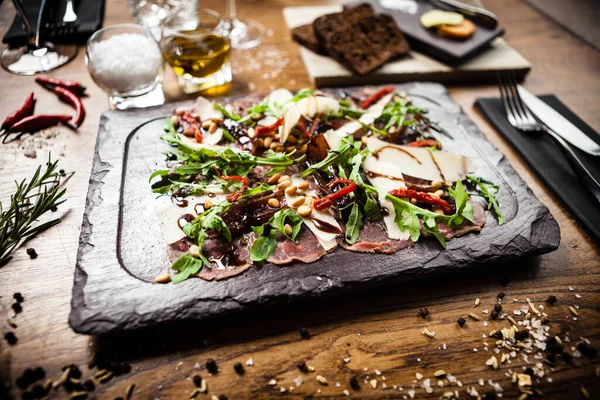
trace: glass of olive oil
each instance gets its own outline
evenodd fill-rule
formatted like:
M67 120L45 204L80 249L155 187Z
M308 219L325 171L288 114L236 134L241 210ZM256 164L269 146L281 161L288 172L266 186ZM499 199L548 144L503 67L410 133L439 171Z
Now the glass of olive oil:
M185 93L192 93L205 90L230 83L232 79L230 63L230 55L231 49L229 40L225 37L224 26L220 14L212 10L199 8L193 14L184 9L175 11L164 20L161 35L160 45L164 58L173 69L178 76L179 83Z

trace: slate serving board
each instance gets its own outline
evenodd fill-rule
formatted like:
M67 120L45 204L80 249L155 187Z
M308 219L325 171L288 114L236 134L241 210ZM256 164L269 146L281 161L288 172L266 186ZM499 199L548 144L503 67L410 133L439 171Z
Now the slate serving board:
M216 282L191 279L177 285L154 284L153 280L157 273L168 270L167 248L154 213L153 195L148 183L150 172L165 167L162 153L169 147L158 138L162 132L161 121L175 107L186 103L171 104L153 108L105 113L101 119L80 239L69 324L79 333L98 334L136 329L187 320L195 320L226 313L257 308L264 304L274 304L337 292L393 282L425 272L437 271L451 273L453 269L477 265L489 269L489 264L552 251L558 247L560 239L559 227L547 208L539 202L501 153L497 151L450 97L443 85L431 83L397 84L398 90L406 91L416 104L427 108L432 119L437 121L454 136L454 140L440 137L444 147L472 158L478 175L499 183L503 187L498 197L506 219L505 225L499 226L491 213L482 232L451 240L446 251L432 240L422 241L413 248L400 251L394 255L354 253L338 249L315 263L278 266L268 264L227 280ZM329 89L336 94L342 89Z

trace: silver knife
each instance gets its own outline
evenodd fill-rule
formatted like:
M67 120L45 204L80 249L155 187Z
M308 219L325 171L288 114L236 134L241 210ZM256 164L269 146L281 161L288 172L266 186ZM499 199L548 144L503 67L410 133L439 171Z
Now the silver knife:
M497 16L493 13L489 11L482 8L469 5L458 1L452 0L433 0L436 2L443 4L460 13L469 16L476 18L484 24L494 29L498 24L498 20Z
M520 85L518 85L518 90L521 97L524 102L534 115L547 126L572 145L589 154L596 156L600 156L600 146L585 134L568 120L555 110L537 97L528 91Z

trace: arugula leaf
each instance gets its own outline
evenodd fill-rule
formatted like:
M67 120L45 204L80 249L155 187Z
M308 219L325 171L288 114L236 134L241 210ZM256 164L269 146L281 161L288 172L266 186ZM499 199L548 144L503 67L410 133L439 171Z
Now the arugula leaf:
M493 209L498 219L498 224L501 225L504 223L504 218L498 202L495 196L500 190L500 186L493 183L482 178L473 176L467 176L467 180L473 184L474 184L481 196L485 198L488 204L487 210ZM492 190L496 193L492 193L491 189Z
M163 129L167 132L171 134L176 134L176 132L173 121L170 117L166 117L163 121Z
M235 121L238 121L242 119L242 117L238 115L231 113L226 109L224 107L217 103L213 103L213 107L221 112L225 117Z
M473 210L471 205L468 201L468 193L465 191L461 181L457 181L455 187L449 189L449 193L454 197L456 206L456 212L452 215L446 215L438 214L410 203L387 193L386 198L392 202L396 214L395 221L402 232L408 229L411 236L411 240L415 242L419 239L421 226L420 220L422 219L425 231L433 235L445 249L446 243L443 237L439 232L437 226L438 221L442 222L451 227L456 227L463 223L465 219L473 223Z
M227 141L231 142L235 142L235 139L228 130L223 128L223 136Z
M254 232L260 235L253 244L251 250L251 260L257 262L264 261L275 252L277 243L276 236L277 231L294 242L302 226L302 218L293 210L289 208L284 208L275 213L266 223L260 226L252 226ZM290 236L285 233L285 226L287 222L292 228L292 232Z
M173 284L177 284L187 279L192 275L198 273L201 269L203 265L203 261L190 255L189 253L186 253L173 263L171 268L178 272L173 276L172 280Z
M251 249L250 257L253 262L260 262L265 260L271 255L275 252L277 244L276 235L275 230L270 231L268 235L261 235L255 240Z
M363 226L362 215L358 203L353 203L351 211L347 222L346 223L346 231L345 238L346 242L350 244L354 244L358 239L361 230Z
M366 200L364 206L364 211L366 218L372 221L380 218L380 209L378 199L377 201L378 192L374 189L365 185L364 190L365 190Z

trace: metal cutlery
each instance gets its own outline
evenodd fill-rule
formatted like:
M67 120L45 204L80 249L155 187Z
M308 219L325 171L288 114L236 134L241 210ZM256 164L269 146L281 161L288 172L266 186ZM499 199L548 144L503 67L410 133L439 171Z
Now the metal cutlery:
M51 32L50 34L52 37L67 36L74 34L78 26L78 17L74 9L73 0L66 0L65 11L62 18L61 22L57 23L46 23L45 28Z
M600 202L600 183L591 173L581 161L570 146L561 136L545 125L536 120L528 108L524 103L519 92L514 72L510 71L507 71L498 73L499 86L502 100L509 123L516 129L525 133L537 132L549 134L559 146L567 160L589 192Z
M521 86L519 84L517 87L522 100L536 118L542 121L548 127L552 129L564 139L572 145L589 154L595 156L600 156L600 146L563 116L551 107Z
M492 28L496 27L498 24L498 20L497 16L493 13L489 11L482 8L472 6L453 0L435 0L433 1L445 5L453 10L465 15L476 18L483 23L483 24Z

